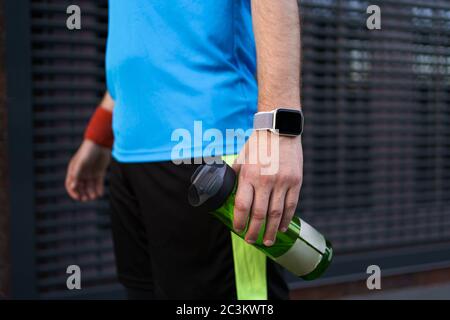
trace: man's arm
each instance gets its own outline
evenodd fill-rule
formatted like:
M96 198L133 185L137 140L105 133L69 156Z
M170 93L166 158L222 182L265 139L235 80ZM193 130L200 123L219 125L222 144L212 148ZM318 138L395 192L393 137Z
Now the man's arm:
M301 186L303 163L302 147L300 137L274 136L274 133L267 131L254 131L239 157L234 167L239 174L239 181L235 204L234 221L234 226L237 231L244 230L250 214L250 221L246 235L246 239L250 244L255 242L265 221L264 245L269 246L273 244L278 230L285 231L294 215ZM252 0L252 13L257 53L258 111L269 111L279 107L296 109L300 109L300 26L297 0ZM263 138L267 138L270 149L270 144L279 143L279 149L277 154L270 154L270 161L277 162L277 170L274 174L266 175L262 173L264 165L256 154L268 148L262 143ZM256 164L249 163L248 158L258 159ZM258 146L256 150L250 146L254 143Z
M111 148L114 140L112 129L112 113L114 105L114 102L108 92L106 92L100 104L95 111L91 118L84 135L84 140L89 140L99 145L107 148Z
M257 53L257 75L259 92L258 101L258 111L269 111L278 106L288 106L294 108L300 108L300 27L299 14L297 0L252 0L252 13Z
M114 102L107 91L93 115L86 131L84 139L81 145L69 163L66 176L65 185L67 191L71 198L75 200L82 201L95 200L103 194L104 190L104 180L110 160L110 148L113 138L111 124L112 111L114 106Z
M104 108L109 111L112 112L114 107L114 102L112 98L109 93L110 92L106 92L100 104L100 107Z

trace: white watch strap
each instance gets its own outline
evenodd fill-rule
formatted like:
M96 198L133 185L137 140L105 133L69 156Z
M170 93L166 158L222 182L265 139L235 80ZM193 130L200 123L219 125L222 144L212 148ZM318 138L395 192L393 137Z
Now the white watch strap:
M254 119L253 128L256 130L269 130L274 129L273 126L273 121L274 113L272 112L259 112L254 115Z

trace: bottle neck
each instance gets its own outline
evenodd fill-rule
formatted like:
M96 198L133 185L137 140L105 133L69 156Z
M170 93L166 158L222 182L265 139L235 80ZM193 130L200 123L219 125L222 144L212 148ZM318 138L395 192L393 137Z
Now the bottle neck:
M191 178L192 184L189 189L189 200L190 204L196 207L200 207L209 211L213 211L221 207L236 188L236 175L233 169L227 165L222 163L223 164L206 164L199 167Z

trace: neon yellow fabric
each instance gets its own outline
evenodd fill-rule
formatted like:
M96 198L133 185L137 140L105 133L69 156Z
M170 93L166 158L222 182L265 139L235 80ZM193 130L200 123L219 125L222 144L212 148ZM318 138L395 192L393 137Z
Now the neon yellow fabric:
M242 238L231 232L233 253L235 274L236 287L238 300L267 300L267 288L266 265L266 256L254 247L245 242ZM236 158L236 155L227 155L222 157L223 161L231 166Z

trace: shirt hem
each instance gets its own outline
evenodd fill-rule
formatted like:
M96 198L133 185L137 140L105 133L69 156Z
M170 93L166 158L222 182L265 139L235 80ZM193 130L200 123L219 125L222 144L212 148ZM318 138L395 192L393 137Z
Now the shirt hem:
M171 161L175 162L179 160L196 158L200 158L204 153L205 146L197 148L190 148L190 156L182 156L178 155L172 158L172 149L160 151L150 150L144 150L136 152L122 151L117 150L117 148L113 148L112 155L114 159L118 162L125 163L134 163L157 162L162 162ZM234 145L225 145L221 148L226 151L222 153L217 152L213 156L233 155L239 153L243 146L238 146ZM218 149L221 146L217 146Z

